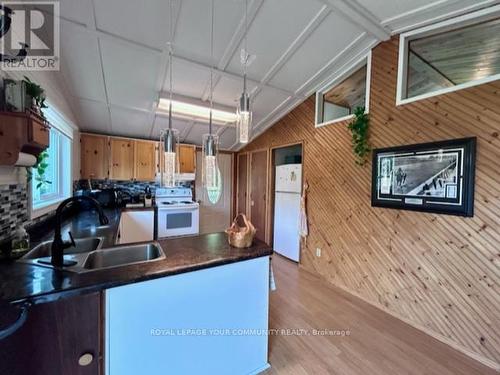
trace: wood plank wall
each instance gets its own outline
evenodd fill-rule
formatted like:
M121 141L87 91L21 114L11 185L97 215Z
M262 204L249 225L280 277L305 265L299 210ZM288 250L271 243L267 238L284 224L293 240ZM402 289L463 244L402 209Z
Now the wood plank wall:
M266 148L298 141L304 141L304 175L309 183L308 208L310 232L306 247L302 248L301 266L319 274L332 283L387 311L492 366L500 366L500 138L500 81L397 107L395 101L398 52L398 37L376 46L373 52L370 113L372 146L376 148L471 136L478 136L475 209L475 217L467 218L370 207L371 163L363 167L355 165L346 122L314 129L314 97L311 97L251 143L243 151ZM322 257L315 257L316 247L322 248Z

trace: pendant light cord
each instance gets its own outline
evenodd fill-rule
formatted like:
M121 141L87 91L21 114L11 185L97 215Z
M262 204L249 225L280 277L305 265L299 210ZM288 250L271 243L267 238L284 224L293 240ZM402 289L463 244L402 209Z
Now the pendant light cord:
M172 73L173 63L173 46L172 48L173 42L173 5L172 7L173 0L170 0L170 30L169 53L169 130L172 130L172 104L173 82Z
M211 0L211 49L210 82L210 108L209 129L209 133L211 136L212 132L212 121L213 99L213 61L214 29L214 0Z
M246 82L247 68L248 56L247 43L248 23L248 0L245 0L245 32L244 47L244 51L245 57L244 55L243 74L243 93L246 94Z

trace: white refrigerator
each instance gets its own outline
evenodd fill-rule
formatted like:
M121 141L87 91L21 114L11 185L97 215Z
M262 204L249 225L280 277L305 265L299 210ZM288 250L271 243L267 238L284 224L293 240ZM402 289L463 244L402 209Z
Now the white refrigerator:
M294 261L299 262L300 254L299 222L300 212L300 205L302 181L302 164L287 164L285 165L276 166L275 191L274 224L274 244L273 242L274 251Z

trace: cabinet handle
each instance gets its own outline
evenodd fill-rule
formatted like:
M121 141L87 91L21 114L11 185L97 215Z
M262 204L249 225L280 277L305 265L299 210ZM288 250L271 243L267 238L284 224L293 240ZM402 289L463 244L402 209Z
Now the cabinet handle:
M87 366L91 364L93 360L94 357L93 354L89 353L84 353L84 354L80 356L78 360L78 364L81 366Z
M31 303L29 302L25 302L21 307L21 311L17 320L12 325L5 329L0 331L0 340L2 340L6 338L14 333L24 324L26 320L28 315L28 311L31 305Z

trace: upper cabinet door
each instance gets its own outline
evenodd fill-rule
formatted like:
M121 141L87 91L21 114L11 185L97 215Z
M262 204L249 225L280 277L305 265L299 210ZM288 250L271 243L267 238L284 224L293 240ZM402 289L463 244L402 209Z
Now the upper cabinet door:
M81 179L104 179L108 177L107 137L87 134L82 134L80 139L81 143Z
M179 145L179 165L180 173L195 173L196 167L196 146L192 145Z
M135 179L142 181L153 181L156 176L156 143L149 141L135 141L135 151L136 155L135 162Z
M132 139L110 138L110 159L109 178L116 180L132 180L134 177L134 155L135 143Z

